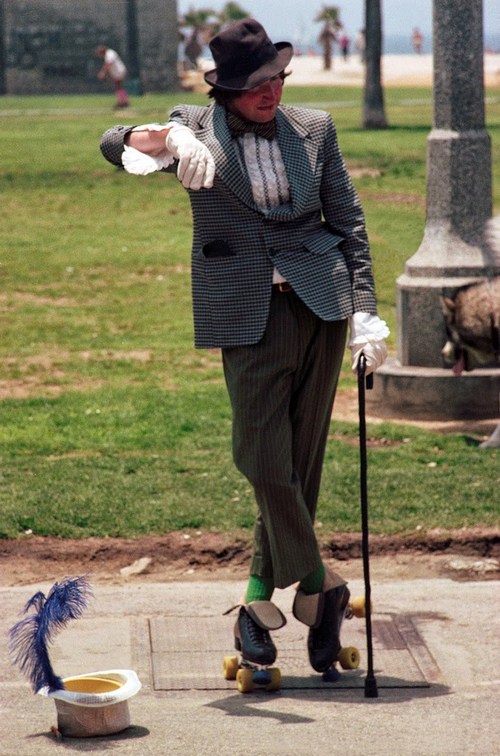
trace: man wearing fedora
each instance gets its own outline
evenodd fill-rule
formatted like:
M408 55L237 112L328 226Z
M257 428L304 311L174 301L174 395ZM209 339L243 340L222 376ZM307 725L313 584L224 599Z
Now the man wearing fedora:
M353 369L364 352L369 374L385 361L387 325L378 318L370 254L363 212L343 161L332 120L329 113L279 104L292 50L290 42L273 43L257 20L248 18L229 25L209 42L216 67L205 74L212 102L205 106L176 105L168 123L113 127L102 136L101 149L107 159L131 173L144 174L157 170L175 171L190 197L193 215L192 280L195 344L197 348L221 348L226 383L233 411L233 452L235 463L253 486L258 509L249 581L235 627L235 646L249 662L270 666L278 654L269 630L281 627L285 618L271 600L274 589L298 583L293 614L309 626L308 647L310 662L315 670L325 672L337 657L340 646L340 625L350 596L345 581L322 563L314 525L326 440L349 324Z

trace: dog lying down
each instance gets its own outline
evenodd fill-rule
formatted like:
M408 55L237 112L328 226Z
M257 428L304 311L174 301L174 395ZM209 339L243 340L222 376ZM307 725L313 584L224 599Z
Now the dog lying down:
M442 351L445 364L452 365L454 374L459 375L464 371L469 371L479 367L500 367L500 276L495 276L459 289L453 298L443 297L442 301L443 311L448 339ZM487 227L486 239L492 258L492 269L500 259L500 216L490 221ZM484 448L500 448L500 423L490 438L480 445Z

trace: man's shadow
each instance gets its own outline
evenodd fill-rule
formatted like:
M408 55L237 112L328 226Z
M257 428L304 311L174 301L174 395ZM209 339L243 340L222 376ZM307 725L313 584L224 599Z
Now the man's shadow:
M256 717L274 719L283 725L312 723L316 721L315 717L279 711L272 707L273 696L277 696L278 700L289 699L293 701L303 701L305 709L310 708L306 705L310 704L312 712L316 703L334 703L338 706L343 704L358 705L383 706L407 702L414 699L435 698L450 694L450 688L443 684L434 683L416 687L413 682L397 678L384 676L383 681L378 684L378 698L365 698L363 687L355 688L334 688L330 686L322 690L318 688L285 688L276 693L268 693L264 690L256 689L254 692L225 697L205 705L209 708L214 708L224 712L229 716L238 717Z

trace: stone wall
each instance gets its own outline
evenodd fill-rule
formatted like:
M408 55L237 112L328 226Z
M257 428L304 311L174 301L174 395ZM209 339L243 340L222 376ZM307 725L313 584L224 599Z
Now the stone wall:
M177 0L79 0L0 0L0 35L3 39L3 53L0 62L4 69L0 74L4 94L82 93L107 91L110 85L97 80L96 75L103 61L95 57L96 45L105 44L117 50L130 69L131 41L126 12L134 7L137 26L137 60L140 76L132 83L143 91L170 91L178 88L177 65Z

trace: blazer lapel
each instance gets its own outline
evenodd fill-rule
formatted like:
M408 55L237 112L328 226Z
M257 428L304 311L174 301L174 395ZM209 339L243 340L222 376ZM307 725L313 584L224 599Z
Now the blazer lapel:
M228 128L224 108L216 105L207 113L209 117L203 125L207 135L202 139L212 153L216 166L216 173L215 182L219 177L227 189L231 191L242 201L253 209L258 209L255 204L249 179L240 163L234 141Z
M290 188L291 202L291 211L293 216L300 215L306 206L310 191L314 184L314 176L316 172L318 149L317 144L310 139L308 129L300 122L290 118L280 109L277 114L278 127L277 136L280 149L285 166Z
M309 130L299 122L285 114L280 107L277 113L278 130L277 138L285 167L290 188L291 202L272 211L268 216L277 219L281 217L294 217L300 215L307 204L309 193L314 183L314 175L316 171L318 148L315 142L309 138ZM216 182L219 176L227 189L231 191L243 202L254 210L260 211L254 200L249 179L240 162L234 142L227 125L225 111L222 106L215 105L205 110L200 125L204 136L203 140L213 155L216 165Z

